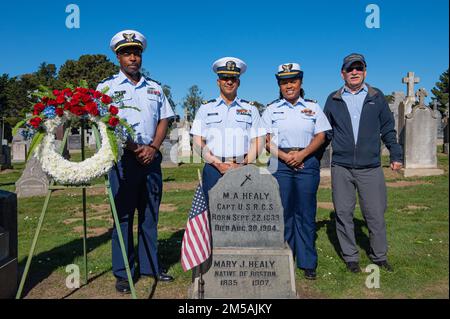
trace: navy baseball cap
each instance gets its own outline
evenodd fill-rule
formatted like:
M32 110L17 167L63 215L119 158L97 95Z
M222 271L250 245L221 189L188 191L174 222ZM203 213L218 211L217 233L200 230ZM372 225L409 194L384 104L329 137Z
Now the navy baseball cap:
M345 69L355 62L359 62L363 63L366 68L367 66L364 56L361 54L356 53L352 53L344 58L343 62L342 69Z

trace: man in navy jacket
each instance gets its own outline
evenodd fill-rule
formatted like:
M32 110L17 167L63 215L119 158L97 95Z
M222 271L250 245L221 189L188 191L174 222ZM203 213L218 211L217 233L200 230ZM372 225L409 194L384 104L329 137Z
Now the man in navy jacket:
M398 170L402 167L403 157L403 152L401 147L397 142L394 119L384 95L381 91L365 83L367 65L364 56L360 54L353 53L345 57L341 70L341 74L345 83L343 87L329 95L324 110L333 129L327 132L327 136L332 145L332 186L333 202L336 214L336 229L343 259L351 272L359 272L359 254L355 238L353 218L356 201L356 193L358 193L361 210L369 230L370 248L369 256L374 263L388 271L393 271L387 260L387 249L386 226L384 216L387 205L386 185L380 159L381 139L390 152L390 166L392 170Z

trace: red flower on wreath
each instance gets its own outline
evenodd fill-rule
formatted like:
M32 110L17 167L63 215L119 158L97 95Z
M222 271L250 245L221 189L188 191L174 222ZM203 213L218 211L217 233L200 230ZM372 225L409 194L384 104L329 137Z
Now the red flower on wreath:
M59 104L63 104L65 101L65 96L63 95L58 95L56 99L56 102Z
M92 102L92 97L88 94L83 94L81 98L81 100L84 102L82 103L88 104L86 103Z
M107 95L103 95L101 99L101 102L105 104L110 104L112 102L112 98L111 97Z
M71 89L69 88L67 88L63 90L64 94L69 97L73 96L73 93Z
M88 102L85 107L88 113L94 116L97 116L99 113L99 111L96 103L94 102Z
M77 106L72 106L70 110L72 113L78 116L80 116L84 114L86 110L84 109L86 108L79 106L81 105L75 105Z
M42 121L43 120L39 117L36 117L32 118L29 122L29 124L33 126L34 128L38 128L40 124Z
M96 99L98 99L102 97L102 93L98 91L94 91L93 93L93 97Z
M117 115L119 111L119 110L116 106L112 105L111 105L109 109L109 112L113 115Z
M78 87L75 89L75 92L83 94L86 94L90 91L86 88Z
M109 120L108 122L110 126L114 127L117 126L118 122L119 124L119 119L116 117L112 116Z
M71 100L70 103L71 106L75 106L79 104L79 100L78 96L74 95Z
M55 113L59 116L61 117L63 114L64 113L64 109L60 107L59 107L55 109Z
M36 103L34 106L34 108L33 115L37 115L44 110L45 106L44 104L40 103Z

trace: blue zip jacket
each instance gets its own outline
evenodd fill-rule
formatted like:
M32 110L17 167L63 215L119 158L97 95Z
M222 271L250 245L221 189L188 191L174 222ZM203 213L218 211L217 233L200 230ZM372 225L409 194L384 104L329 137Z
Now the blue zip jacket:
M391 162L403 162L403 151L401 146L397 142L397 136L395 128L395 121L384 95L381 91L366 84L368 89L368 93L364 101L360 121L357 140L355 143L352 127L350 115L346 104L341 95L342 88L330 94L324 107L324 111L333 129L327 132L327 137L331 142L333 154L332 155L332 165L337 165L352 168L372 168L381 166L381 139L389 150Z

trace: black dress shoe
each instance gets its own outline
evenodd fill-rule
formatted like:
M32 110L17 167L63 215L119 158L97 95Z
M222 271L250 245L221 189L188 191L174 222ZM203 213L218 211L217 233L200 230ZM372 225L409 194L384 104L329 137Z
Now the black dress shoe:
M357 273L361 272L361 270L358 262L346 262L346 266L349 271L353 273Z
M130 286L128 280L129 279L121 278L117 278L116 281L115 287L118 292L121 293L127 294L131 292Z
M304 277L309 280L315 280L317 276L316 274L316 270L314 269L304 269Z
M158 276L157 279L159 281L166 282L170 282L174 281L174 277L170 275L166 274L168 273L161 272Z
M385 261L374 262L374 264L375 264L381 268L387 271L388 272L392 272L394 271L391 265L385 260Z

